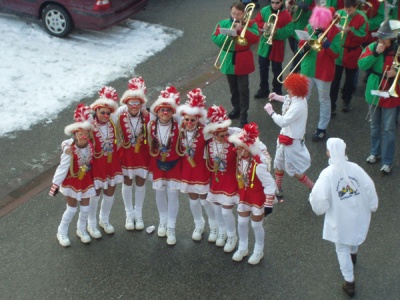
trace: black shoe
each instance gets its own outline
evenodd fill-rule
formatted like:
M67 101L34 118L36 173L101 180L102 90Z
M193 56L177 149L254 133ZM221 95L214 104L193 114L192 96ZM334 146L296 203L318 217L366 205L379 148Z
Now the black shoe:
M323 140L326 136L326 130L317 129L313 135L312 137L312 141L314 142L318 142Z
M240 115L240 111L235 109L233 109L228 115L229 119L235 119L239 117Z
M353 297L355 294L355 282L349 282L345 281L342 286L343 289L348 296Z
M246 120L241 120L240 123L240 127L243 128L244 126L244 125L248 124L248 121Z
M351 110L351 108L349 104L344 104L342 110L344 112L350 112Z
M260 99L261 98L268 98L270 92L268 91L266 91L258 90L256 94L255 93L254 98Z

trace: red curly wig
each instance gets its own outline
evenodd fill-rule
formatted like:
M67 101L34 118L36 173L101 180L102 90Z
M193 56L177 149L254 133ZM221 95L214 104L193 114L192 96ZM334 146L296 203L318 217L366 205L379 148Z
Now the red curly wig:
M292 74L288 76L285 80L283 84L286 89L290 90L293 95L293 96L302 97L306 97L308 93L308 86L309 82L307 77L299 74L293 73Z

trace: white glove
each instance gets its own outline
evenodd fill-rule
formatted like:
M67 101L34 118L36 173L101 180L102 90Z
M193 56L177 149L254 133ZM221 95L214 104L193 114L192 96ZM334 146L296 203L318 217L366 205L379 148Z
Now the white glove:
M269 103L267 103L264 107L265 110L271 117L274 112L272 105Z
M285 98L284 96L277 95L277 94L273 92L274 93L270 93L269 96L270 101L274 101L273 100L280 102L284 102Z

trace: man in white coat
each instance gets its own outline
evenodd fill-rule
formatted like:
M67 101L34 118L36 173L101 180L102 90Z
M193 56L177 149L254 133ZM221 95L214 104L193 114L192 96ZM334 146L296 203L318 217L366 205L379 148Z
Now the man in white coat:
M351 297L355 294L355 282L354 278L353 265L356 261L356 256L359 245L363 243L367 235L371 218L371 212L376 212L378 205L378 199L374 184L372 180L369 176L361 167L354 163L348 161L345 153L346 145L343 140L336 138L330 138L327 142L327 155L329 158L329 166L322 171L312 190L309 199L313 210L317 215L321 215L325 213L325 218L323 232L323 239L330 241L335 243L340 268L345 281L343 284L344 291Z

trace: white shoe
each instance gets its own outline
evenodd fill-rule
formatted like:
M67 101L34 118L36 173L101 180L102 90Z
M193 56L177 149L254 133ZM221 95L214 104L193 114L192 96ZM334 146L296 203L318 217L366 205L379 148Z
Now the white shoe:
M99 221L99 223L100 227L104 229L104 230L107 234L111 234L115 231L113 226L110 223L106 222Z
M389 174L391 171L392 167L389 165L383 165L381 169L379 170L384 174Z
M379 156L371 155L369 156L368 156L366 160L369 164L373 164L377 162L380 158Z
M195 228L192 235L192 240L196 241L200 241L202 238L202 233L204 232L204 228Z
M243 249L245 250L238 249L234 254L232 258L233 261L237 261L238 262L242 261L244 257L248 255L248 249Z
M157 233L159 237L165 237L166 235L166 228L167 230L166 226L168 226L164 223L160 223L158 227L158 231Z
M126 230L131 231L129 230L133 230L135 229L134 220L130 218L126 218L126 221L125 226Z
M228 253L232 252L235 249L238 239L237 235L232 237L228 237L225 244L224 248L224 252Z
M216 227L210 227L209 237L208 238L208 242L209 242L213 243L216 242L218 235L218 228Z
M216 246L221 247L223 247L225 245L227 237L227 234L225 233L218 233L218 235L216 241Z
M60 245L64 247L66 247L70 246L71 243L70 240L67 235L62 234L58 233L57 234L57 238L59 242Z
M144 225L143 218L141 217L137 217L134 219L135 223L136 230L142 230L144 229Z
M88 225L87 228L88 233L89 231L90 236L96 239L98 239L102 237L102 235L99 229L95 226Z
M80 238L82 243L90 243L91 241L90 235L89 235L87 231L83 231L78 229L76 232L77 236Z
M249 264L254 265L258 264L261 260L263 258L264 254L263 252L254 252L251 256L248 261Z
M175 245L176 243L176 241L175 228L168 228L166 233L167 237L167 244L170 245Z

